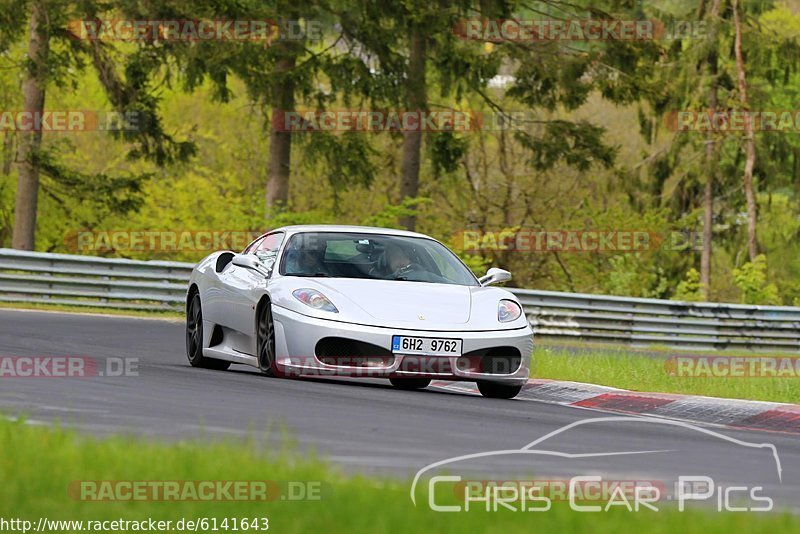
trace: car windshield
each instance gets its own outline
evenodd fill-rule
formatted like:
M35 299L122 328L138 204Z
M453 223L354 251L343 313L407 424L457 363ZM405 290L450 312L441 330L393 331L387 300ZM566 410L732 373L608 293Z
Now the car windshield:
M373 279L438 283L471 286L479 285L474 275L450 250L432 239L390 235L338 232L307 232L295 234L287 243L279 271L282 275L295 276Z

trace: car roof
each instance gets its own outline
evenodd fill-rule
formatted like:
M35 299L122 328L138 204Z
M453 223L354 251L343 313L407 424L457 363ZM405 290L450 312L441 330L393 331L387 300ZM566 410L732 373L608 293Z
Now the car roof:
M387 228L364 226L342 225L292 225L274 229L274 231L284 231L290 234L309 232L349 232L371 234L393 235L397 236L414 237L433 239L429 236L419 233L402 230Z

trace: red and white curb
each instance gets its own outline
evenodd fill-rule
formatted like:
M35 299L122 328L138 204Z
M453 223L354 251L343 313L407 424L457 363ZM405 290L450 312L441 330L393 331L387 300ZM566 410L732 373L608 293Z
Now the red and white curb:
M663 393L638 392L585 383L540 379L530 379L516 399L583 408L609 412L650 416L723 426L733 429L760 430L800 434L800 406L791 404ZM432 385L437 388L455 392L479 394L475 385L467 382L455 382L435 381Z

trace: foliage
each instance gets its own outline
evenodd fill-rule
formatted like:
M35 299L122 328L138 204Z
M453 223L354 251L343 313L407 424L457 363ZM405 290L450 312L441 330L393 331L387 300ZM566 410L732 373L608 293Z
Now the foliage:
M370 226L393 228L398 228L397 219L402 217L418 215L420 206L432 201L424 197L422 198L405 198L399 204L386 206L379 212L363 219L362 224Z
M733 270L734 281L737 287L741 290L742 294L741 301L747 304L780 304L776 284L767 282L767 262L765 256L762 254L757 256L753 262L745 263L742 267Z
M686 273L686 278L679 283L676 289L673 299L676 300L692 302L698 302L702 300L702 294L701 292L702 286L700 282L700 274L696 269L692 268Z
M640 254L621 254L610 258L611 271L606 283L606 293L614 295L621 295L650 298L656 298L663 297L667 286L667 282L664 277L662 268L643 262Z
M693 236L702 230L705 133L672 131L663 118L679 109L705 109L711 79L703 64L717 56L720 107L735 107L737 98L731 47L730 1L722 0L713 31L694 38L646 41L552 42L494 42L460 39L451 29L461 18L646 18L669 22L707 17L711 1L637 2L608 0L571 2L404 2L400 5L359 2L164 1L143 3L135 0L96 3L52 1L53 25L63 30L70 20L85 18L304 18L322 23L324 38L294 48L253 42L78 42L59 31L55 35L45 108L136 111L148 118L140 132L45 133L39 160L43 168L37 223L37 249L73 253L67 236L77 231L261 231L287 223L338 223L396 227L398 218L416 215L417 229L448 244L478 275L492 265L513 271L514 285L545 289L696 300L700 254L696 248L670 246L672 232ZM742 264L746 248L741 181L743 157L737 134L716 133L711 300L793 304L800 303L800 137L782 132L757 132L758 244L771 268ZM284 76L294 83L297 107L318 110L403 109L409 27L421 24L429 37L426 79L430 109L466 111L485 120L467 131L424 133L418 200L399 202L402 136L396 132L318 132L293 135L289 199L283 210L265 217L264 203L275 63L287 53L296 54L298 68ZM792 29L800 26L800 13L781 0L744 4L744 41L753 108L781 110L795 107L800 79L800 45ZM465 250L460 235L466 230L496 232L511 228L527 231L641 230L653 237L647 249L633 251ZM0 16L0 107L21 110L29 0L4 0ZM0 245L9 246L18 168L12 164L19 135L3 132L11 147L0 158ZM197 261L210 250L99 252L126 257Z

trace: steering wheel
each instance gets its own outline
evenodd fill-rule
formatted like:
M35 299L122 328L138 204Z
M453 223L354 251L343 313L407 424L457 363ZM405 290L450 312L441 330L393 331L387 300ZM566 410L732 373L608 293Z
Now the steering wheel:
M421 266L417 263L411 263L398 269L389 275L389 279L397 279L409 274L413 272L423 270Z

